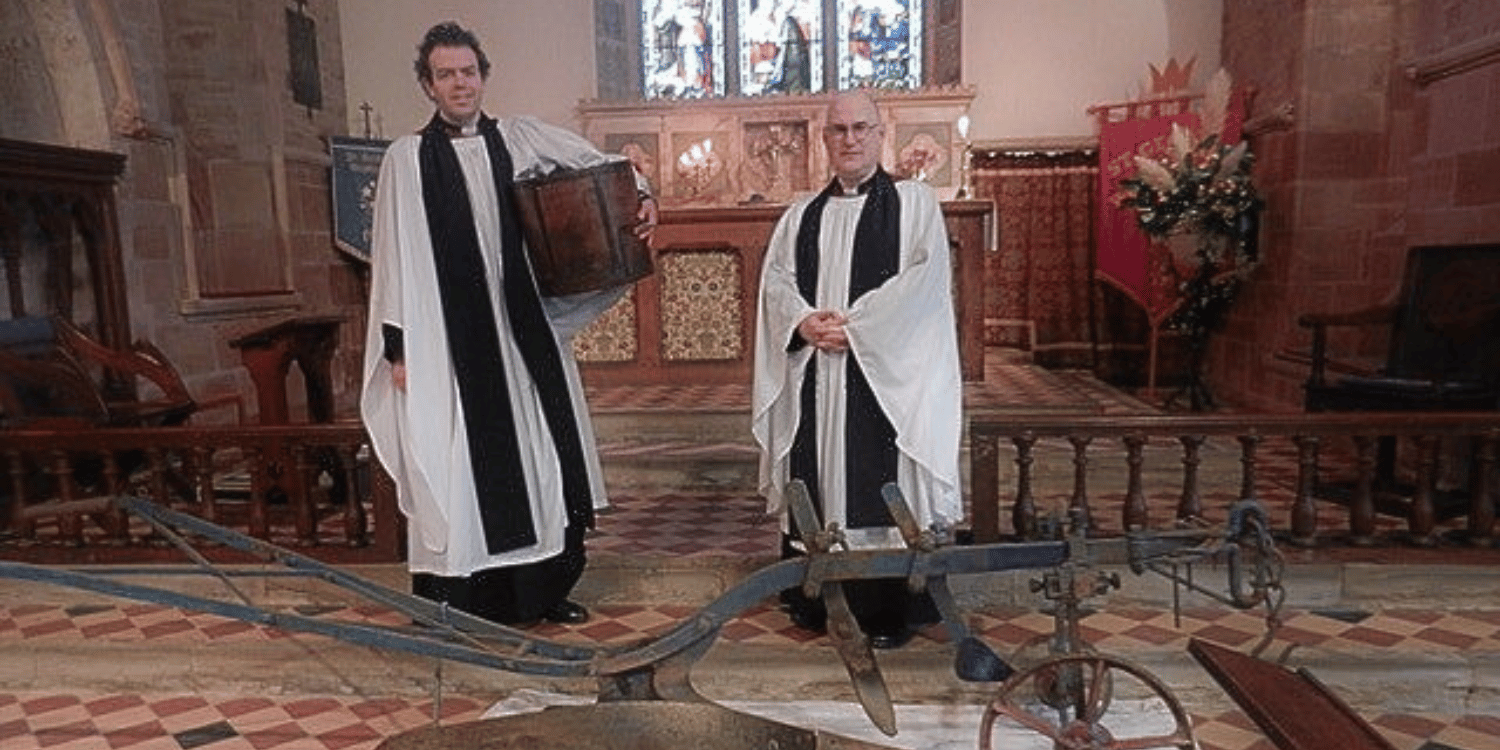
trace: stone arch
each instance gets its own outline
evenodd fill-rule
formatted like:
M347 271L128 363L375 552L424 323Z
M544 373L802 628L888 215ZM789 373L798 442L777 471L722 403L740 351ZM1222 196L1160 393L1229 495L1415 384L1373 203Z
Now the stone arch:
M0 2L0 28L7 29L0 37L0 61L14 73L0 81L0 100L8 101L7 114L0 118L0 137L104 150L111 146L111 117L105 101L116 93L106 61L98 51L98 21L101 11L112 20L112 9L94 0L31 0L24 3Z

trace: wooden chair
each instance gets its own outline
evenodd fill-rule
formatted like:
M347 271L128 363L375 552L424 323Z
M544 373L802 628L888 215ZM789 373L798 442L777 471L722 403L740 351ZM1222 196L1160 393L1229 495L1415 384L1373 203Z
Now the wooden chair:
M199 408L176 370L159 349L147 341L138 341L128 350L116 350L98 343L69 321L56 316L17 318L0 322L0 425L8 427L78 428L116 426L160 426L181 424ZM160 393L144 400L137 396L136 378L144 379Z
M1500 406L1500 245L1421 247L1410 249L1401 292L1394 302L1351 312L1302 315L1299 325L1312 329L1311 373L1305 387L1307 411L1428 410L1492 410ZM1330 327L1389 325L1389 345L1384 365L1373 372L1350 372L1334 380L1328 380L1327 331Z
M1305 409L1310 412L1381 411L1489 411L1500 409L1500 244L1416 247L1409 250L1401 288L1392 302L1350 312L1305 314L1298 324L1312 330L1311 369L1305 385ZM1383 365L1372 370L1328 355L1328 329L1339 327L1364 327L1389 326L1388 344ZM1396 485L1396 440L1383 437L1377 447L1376 480L1379 487L1390 491ZM1387 502L1381 511L1401 515L1405 505Z

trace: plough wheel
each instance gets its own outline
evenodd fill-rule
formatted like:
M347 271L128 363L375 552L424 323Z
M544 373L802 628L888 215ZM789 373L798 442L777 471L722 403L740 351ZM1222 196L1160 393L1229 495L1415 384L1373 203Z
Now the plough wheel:
M1145 750L1149 748L1173 748L1193 750L1196 746L1187 712L1163 683L1141 667L1119 659L1088 653L1058 655L1017 673L1004 682L982 718L979 750L992 750L992 736L996 722L1001 716L1051 739L1056 750ZM1164 733L1119 737L1106 725L1105 716L1118 678L1139 684L1160 698L1171 713L1173 727Z
M1071 648L1059 650L1054 636L1048 634L1031 639L1016 650L1010 662L1019 673L1036 667L1037 672L1036 679L1038 686L1050 682L1057 685L1060 681L1057 672L1061 667L1044 666L1062 654L1069 654L1095 656L1099 654L1092 644L1080 640ZM1104 684L1100 687L1098 711L1102 713L1107 710L1113 695L1112 677L1106 675ZM1056 690L1047 690L1041 698L1051 706L1066 699L1066 695L1059 695ZM1067 668L1076 671L1076 666ZM1050 702L1046 696L1051 696Z

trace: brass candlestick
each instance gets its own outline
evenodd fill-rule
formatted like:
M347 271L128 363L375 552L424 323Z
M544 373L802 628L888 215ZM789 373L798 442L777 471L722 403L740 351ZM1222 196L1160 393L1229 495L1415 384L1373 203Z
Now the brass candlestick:
M955 199L970 199L971 195L971 163L972 143L969 138L969 118L966 113L957 120L957 129L964 143L961 165L961 180L960 185L955 195Z

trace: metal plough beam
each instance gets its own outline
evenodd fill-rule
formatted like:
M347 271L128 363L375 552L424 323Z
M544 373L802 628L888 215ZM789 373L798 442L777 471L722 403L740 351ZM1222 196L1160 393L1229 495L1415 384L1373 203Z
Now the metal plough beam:
M555 642L460 612L438 603L384 587L289 550L133 496L112 497L109 504L146 521L197 563L199 572L218 577L242 602L237 603L117 581L93 568L88 572L0 561L0 577L41 582L211 614L293 632L313 633L350 643L519 673L556 677L592 677L598 681L600 702L642 701L707 702L690 685L691 666L708 651L724 624L782 591L799 586L838 605L845 581L896 578L932 595L955 647L955 673L964 680L1000 682L1011 674L1011 667L970 632L947 582L948 576L1020 570L1083 570L1098 564L1126 564L1137 573L1154 572L1241 609L1268 602L1267 590L1279 590L1279 570L1253 569L1247 591L1237 547L1246 526L1260 531L1261 552L1269 541L1258 505L1235 509L1227 529L1204 528L1134 533L1123 538L1091 539L1080 528L1066 540L945 547L933 532L919 529L895 486L882 492L908 546L904 549L846 550L837 526L803 534L808 555L779 561L752 573L671 630L643 642L624 646L580 646ZM384 626L334 621L256 607L231 581L234 576L297 576L320 580L411 618L413 626ZM872 722L888 734L895 734L894 709L872 653L851 613L830 624L830 634ZM193 550L189 535L283 565L282 571L225 573ZM1231 594L1220 597L1188 579L1175 578L1175 567L1211 557L1228 564ZM816 529L816 515L801 483L792 483L787 496L802 529ZM140 570L113 569L115 576Z
M588 647L557 643L456 611L422 598L395 591L297 553L135 497L123 496L113 499L114 505L159 527L177 529L203 539L256 555L287 568L275 574L312 578L340 587L411 618L425 627L400 628L331 621L147 586L117 581L93 568L89 572L14 562L0 562L0 577L66 586L129 599L202 612L289 631L313 633L348 642L514 672L555 677L595 677L609 684L605 697L656 698L639 674L678 658L696 658L710 646L723 625L782 590L804 584L814 558L789 559L757 570L671 630L643 643L626 647ZM881 578L905 578L918 569L929 577L1050 567L1064 561L1066 546L1056 541L918 550L880 550L841 552L816 559L818 579L828 582ZM199 572L223 578L228 577L204 561Z

